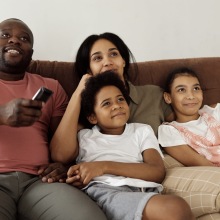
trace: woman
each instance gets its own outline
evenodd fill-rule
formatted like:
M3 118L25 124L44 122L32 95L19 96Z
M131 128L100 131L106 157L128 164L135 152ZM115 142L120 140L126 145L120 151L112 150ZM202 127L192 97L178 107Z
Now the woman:
M130 117L128 122L134 122L143 123L151 125L157 135L158 126L164 121L169 121L172 116L172 112L170 106L165 103L163 99L163 93L160 87L152 85L139 86L135 86L130 83L128 71L130 66L130 56L134 62L132 53L120 37L112 33L104 33L99 35L92 35L85 39L85 40L81 45L77 53L75 65L75 73L78 74L81 80L77 88L73 94L70 101L64 116L51 142L50 148L51 146L52 159L55 161L59 161L67 164L75 159L78 153L78 148L77 133L80 128L78 124L80 112L81 94L82 89L84 89L85 81L90 77L108 70L112 70L117 73L124 82L129 91L130 101L129 107L130 109Z

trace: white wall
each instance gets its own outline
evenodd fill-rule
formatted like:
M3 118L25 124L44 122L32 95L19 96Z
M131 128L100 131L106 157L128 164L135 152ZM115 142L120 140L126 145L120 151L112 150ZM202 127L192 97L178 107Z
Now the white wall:
M0 7L0 21L12 17L18 18L27 23L32 30L35 36L34 53L33 59L68 61L73 61L77 50L82 41L89 35L106 32L113 32L119 35L129 47L135 56L137 61L197 57L220 56L220 28L219 24L220 18L220 0L114 0L6 0L2 0Z

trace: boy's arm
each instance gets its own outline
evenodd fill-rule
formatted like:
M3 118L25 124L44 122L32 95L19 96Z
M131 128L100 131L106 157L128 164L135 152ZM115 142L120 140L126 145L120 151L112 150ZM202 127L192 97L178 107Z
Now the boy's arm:
M110 174L119 176L123 176L132 178L141 179L146 181L150 181L157 182L159 183L163 181L165 174L165 170L162 158L161 157L157 150L153 149L147 149L142 153L143 155L143 163L128 163L110 162L106 162L104 166L104 173L102 174Z
M71 167L68 172L68 176L67 183L72 183L79 177L83 185L87 185L94 177L101 176L105 174L110 174L114 175L140 179L147 181L151 181L160 183L163 181L165 174L165 170L163 162L161 157L157 150L153 149L148 149L143 152L143 163L127 163L107 161L103 161L89 162L81 163ZM76 171L78 172L77 177L75 176Z
M163 148L166 152L167 153L174 158L184 165L187 166L214 166L214 164L209 161L203 156L198 153L189 146L187 145L178 145L180 146L165 147Z

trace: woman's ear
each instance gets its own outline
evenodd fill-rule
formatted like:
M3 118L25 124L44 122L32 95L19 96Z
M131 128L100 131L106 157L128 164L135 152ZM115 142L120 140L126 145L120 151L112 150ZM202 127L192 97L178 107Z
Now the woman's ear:
M97 125L97 119L94 113L91 114L91 115L87 117L87 119L90 123L95 125L96 123Z
M90 69L91 68L87 69L87 74L93 75L92 74L92 73Z
M170 94L166 92L164 92L163 95L164 99L167 104L171 104L172 101L171 98Z

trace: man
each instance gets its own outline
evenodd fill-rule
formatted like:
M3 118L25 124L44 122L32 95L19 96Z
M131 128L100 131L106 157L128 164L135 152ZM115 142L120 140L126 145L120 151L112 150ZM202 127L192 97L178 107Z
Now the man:
M31 60L33 52L33 34L27 25L19 19L8 19L0 22L0 220L10 219L33 220L37 219L46 220L54 219L65 220L74 219L78 220L97 219L106 219L98 207L84 194L79 190L64 183L56 182L65 177L65 167L58 163L53 163L49 164L50 160L48 141L48 131L53 134L57 127L65 110L68 101L65 92L57 81L52 79L44 78L38 75L28 73L25 71ZM53 91L53 96L44 105L41 101L31 100L35 93L42 85Z

